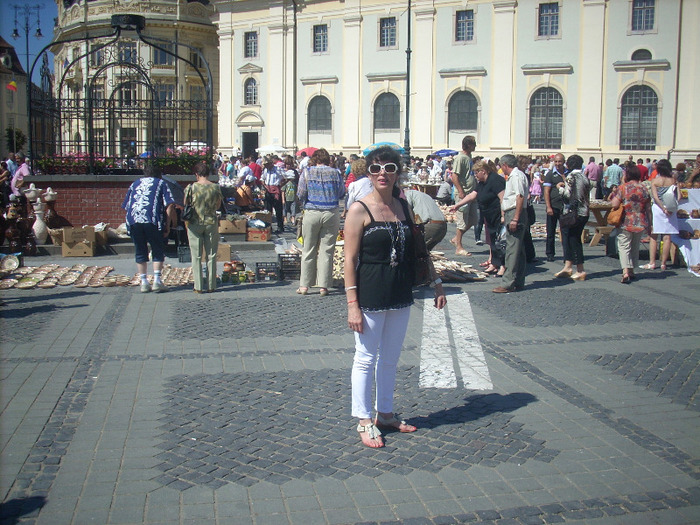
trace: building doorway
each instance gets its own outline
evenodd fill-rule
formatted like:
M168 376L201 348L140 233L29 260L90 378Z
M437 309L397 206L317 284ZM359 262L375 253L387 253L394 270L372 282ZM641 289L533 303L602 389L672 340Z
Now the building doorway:
M259 134L256 132L242 132L242 152L243 158L257 156L256 152L259 146Z

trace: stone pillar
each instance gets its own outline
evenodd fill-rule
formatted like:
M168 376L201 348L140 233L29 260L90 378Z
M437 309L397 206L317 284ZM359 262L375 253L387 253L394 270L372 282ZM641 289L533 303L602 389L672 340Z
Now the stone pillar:
M265 108L263 117L267 130L261 134L261 146L273 143L286 144L285 129L285 118L287 114L287 100L284 80L286 76L285 51L285 25L283 21L271 23L268 27L269 37L267 44L268 54L268 60L264 78L265 84L264 89L267 96L260 93L260 108Z
M416 6L414 10L415 16L415 23L412 31L411 82L410 91L413 96L410 107L410 121L411 149L430 148L433 142L433 131L435 126L434 113L434 85L437 74L435 70L435 61L434 38L423 38L422 35L434 35L435 8L431 6L427 8ZM402 115L401 124L402 131L401 136L403 141L403 129L405 122L405 115ZM405 50L406 39L402 39L400 46ZM397 67L398 70L405 69L405 60L403 67ZM404 29L400 34L406 34Z
M238 141L235 130L235 93L238 79L234 57L234 32L230 20L220 22L218 29L220 62L219 81L219 98L217 110L218 118L218 151L230 156L234 146Z
M491 134L487 141L491 144L492 150L500 150L506 152L512 151L513 102L515 65L515 25L517 0L495 0L493 4L494 15L492 27L494 28L492 56L492 70L488 72L490 76L491 103L490 130Z
M602 107L604 91L603 82L605 73L604 54L604 48L606 40L605 31L605 22L606 0L584 0L579 34L580 64L577 73L579 83L578 90L577 124L577 137L574 142L582 152L593 154L600 153L602 134Z
M362 46L358 44L361 42L361 24L362 18L357 7L346 9L346 14L343 19L344 24L343 43L343 80L340 86L341 90L340 97L336 97L334 104L335 115L342 114L342 129L336 135L340 140L343 151L361 149L360 139L363 120L361 113L358 109L363 107L361 101L361 56ZM333 125L338 126L338 118ZM342 103L342 107L336 107Z

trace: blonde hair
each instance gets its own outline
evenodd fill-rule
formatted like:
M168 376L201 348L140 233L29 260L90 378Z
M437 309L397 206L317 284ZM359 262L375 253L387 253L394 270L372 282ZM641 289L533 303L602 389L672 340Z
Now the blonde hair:
M365 159L359 159L351 162L351 171L356 177L361 176L366 174L367 165Z
M483 160L479 160L474 163L473 167L473 171L481 170L482 169L489 173L497 173L497 169L493 161L484 159Z

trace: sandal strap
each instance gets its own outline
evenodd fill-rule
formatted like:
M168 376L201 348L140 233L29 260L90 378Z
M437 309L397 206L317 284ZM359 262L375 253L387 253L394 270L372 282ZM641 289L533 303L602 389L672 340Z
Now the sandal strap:
M357 429L358 433L367 433L371 439L375 439L382 436L381 431L371 422L365 425L358 424Z

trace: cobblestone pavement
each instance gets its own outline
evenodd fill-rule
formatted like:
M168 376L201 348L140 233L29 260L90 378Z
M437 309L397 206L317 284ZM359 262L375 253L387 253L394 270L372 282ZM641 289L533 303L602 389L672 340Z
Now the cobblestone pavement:
M531 265L525 291L504 295L490 293L499 281L449 285L445 320L473 318L481 351L493 389L471 390L458 380L454 388L423 387L419 379L428 359L441 352L430 344L431 324L423 322L423 309L430 307L430 290L418 290L397 376L396 409L420 430L413 434L388 433L384 450L362 448L349 413L350 377L354 340L346 326L344 294L298 296L292 282L234 285L214 294L196 295L183 288L164 294L141 294L134 288L11 290L2 294L0 358L1 523L298 524L413 523L417 524L700 523L700 407L699 403L700 281L681 269L641 273L633 285L620 285L618 264L599 248L586 249L587 282L551 279L561 263ZM99 260L126 274L134 271L130 256ZM467 293L471 312L450 313L450 298ZM474 245L468 232L470 258L456 257L473 265L483 260L485 249ZM248 263L275 260L274 252L241 252ZM456 340L445 356L457 363ZM438 249L452 249L445 240Z

